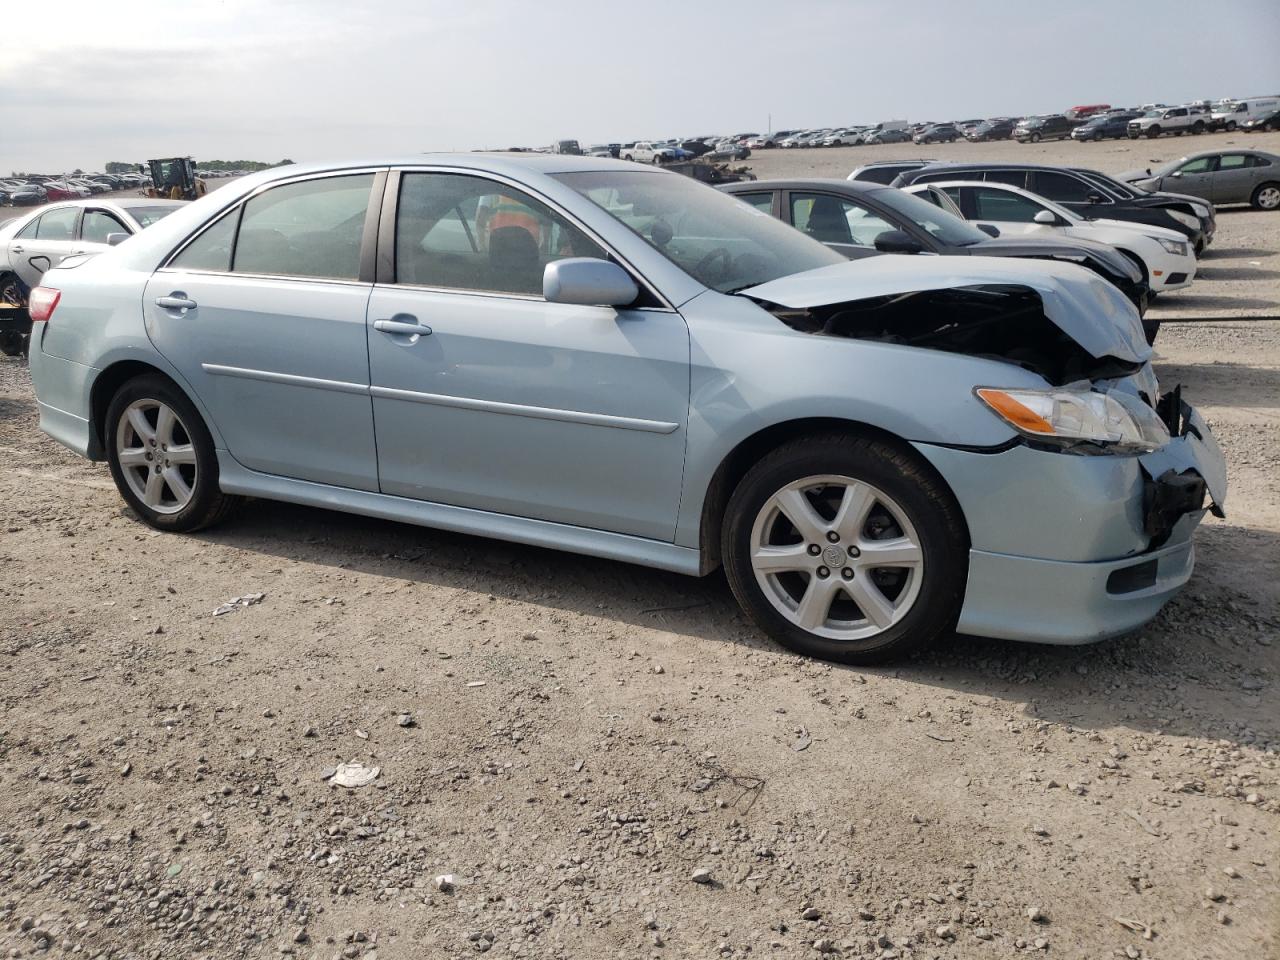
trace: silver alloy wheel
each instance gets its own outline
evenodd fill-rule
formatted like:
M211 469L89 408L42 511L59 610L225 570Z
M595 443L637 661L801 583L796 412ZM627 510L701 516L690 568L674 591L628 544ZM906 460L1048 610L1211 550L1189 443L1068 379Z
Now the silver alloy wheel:
M197 478L196 456L189 432L172 408L157 399L140 399L129 405L119 420L116 432L116 452L121 471L131 491L149 508L160 514L174 514L186 507L194 494Z
M1280 208L1280 187L1272 186L1267 186L1259 191L1257 197L1257 201L1260 208L1267 210L1271 210Z
M878 488L847 476L824 475L804 478L784 486L766 501L756 517L751 534L751 564L758 584L774 608L791 623L819 637L841 641L866 640L884 632L905 618L919 596L925 564L919 538L904 509Z

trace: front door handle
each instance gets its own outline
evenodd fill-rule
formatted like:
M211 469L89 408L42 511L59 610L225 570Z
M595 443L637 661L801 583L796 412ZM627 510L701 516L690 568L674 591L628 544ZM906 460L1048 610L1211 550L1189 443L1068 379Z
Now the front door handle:
M173 295L157 297L155 303L159 306L166 309L185 310L193 309L197 307L197 303L181 294L176 291Z
M20 245L16 245L11 248L14 254L19 254L23 253L25 248Z
M392 334L420 336L432 335L432 327L415 322L411 322L383 319L374 321L374 329L380 332Z

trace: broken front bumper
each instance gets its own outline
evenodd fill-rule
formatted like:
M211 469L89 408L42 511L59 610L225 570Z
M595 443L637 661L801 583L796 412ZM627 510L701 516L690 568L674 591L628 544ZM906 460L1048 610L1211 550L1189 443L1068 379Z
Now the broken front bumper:
M971 541L966 594L957 630L962 633L1046 643L1081 644L1127 632L1150 620L1190 577L1194 566L1193 533L1209 507L1220 515L1225 499L1225 464L1221 453L1200 416L1179 401L1178 431L1168 445L1146 456L1080 456L1035 450L1022 444L994 454L916 444L947 481L966 515Z

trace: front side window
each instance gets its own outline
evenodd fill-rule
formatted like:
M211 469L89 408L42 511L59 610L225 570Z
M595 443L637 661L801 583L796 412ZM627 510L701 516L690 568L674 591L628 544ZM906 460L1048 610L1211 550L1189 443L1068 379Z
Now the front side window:
M973 193L978 218L986 220L1026 223L1034 222L1035 215L1046 208L1019 194L982 187L973 187Z
M271 188L251 198L245 205L234 249L232 272L272 275L354 280L359 278L361 244L374 174L370 173L303 181Z
M554 175L556 179L574 189L616 219L673 264L707 287L729 293L811 269L846 262L844 256L768 215L710 187L683 176L653 171L597 171Z
M96 210L90 210L85 213L82 223L81 235L82 241L104 244L108 243L108 236L113 233L131 233L124 225L112 215L104 211Z
M35 239L39 228L40 217L35 217L15 235L15 239Z
M876 200L912 221L942 242L950 246L968 246L988 240L987 235L955 214L959 209L958 188L951 188L955 193L955 212L949 210L941 200L892 189L876 192ZM926 193L931 194L939 188L931 187Z
M791 193L790 200L792 223L797 228L823 243L849 244L866 247L874 247L876 237L897 227L868 210L845 199L819 194Z
M402 178L396 225L396 282L451 289L542 296L545 265L556 260L572 257L607 259L607 254L585 234L541 202L513 187L480 177L438 173L405 173Z
M983 179L987 181L1007 184L1021 188L1026 188L1027 172L1023 170L989 170L982 176L976 176L971 179Z
M1183 174L1197 174L1210 172L1214 166L1215 157L1211 156L1195 158L1194 159L1182 165L1179 169Z
M68 207L47 212L40 219L35 239L53 241L69 241L73 239L76 220L79 212L77 207Z

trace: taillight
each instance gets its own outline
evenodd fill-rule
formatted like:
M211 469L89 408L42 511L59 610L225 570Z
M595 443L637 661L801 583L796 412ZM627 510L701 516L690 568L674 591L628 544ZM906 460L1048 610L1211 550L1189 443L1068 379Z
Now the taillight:
M28 299L28 311L30 318L33 322L47 322L51 317L60 299L61 293L57 289L40 286L33 289Z

